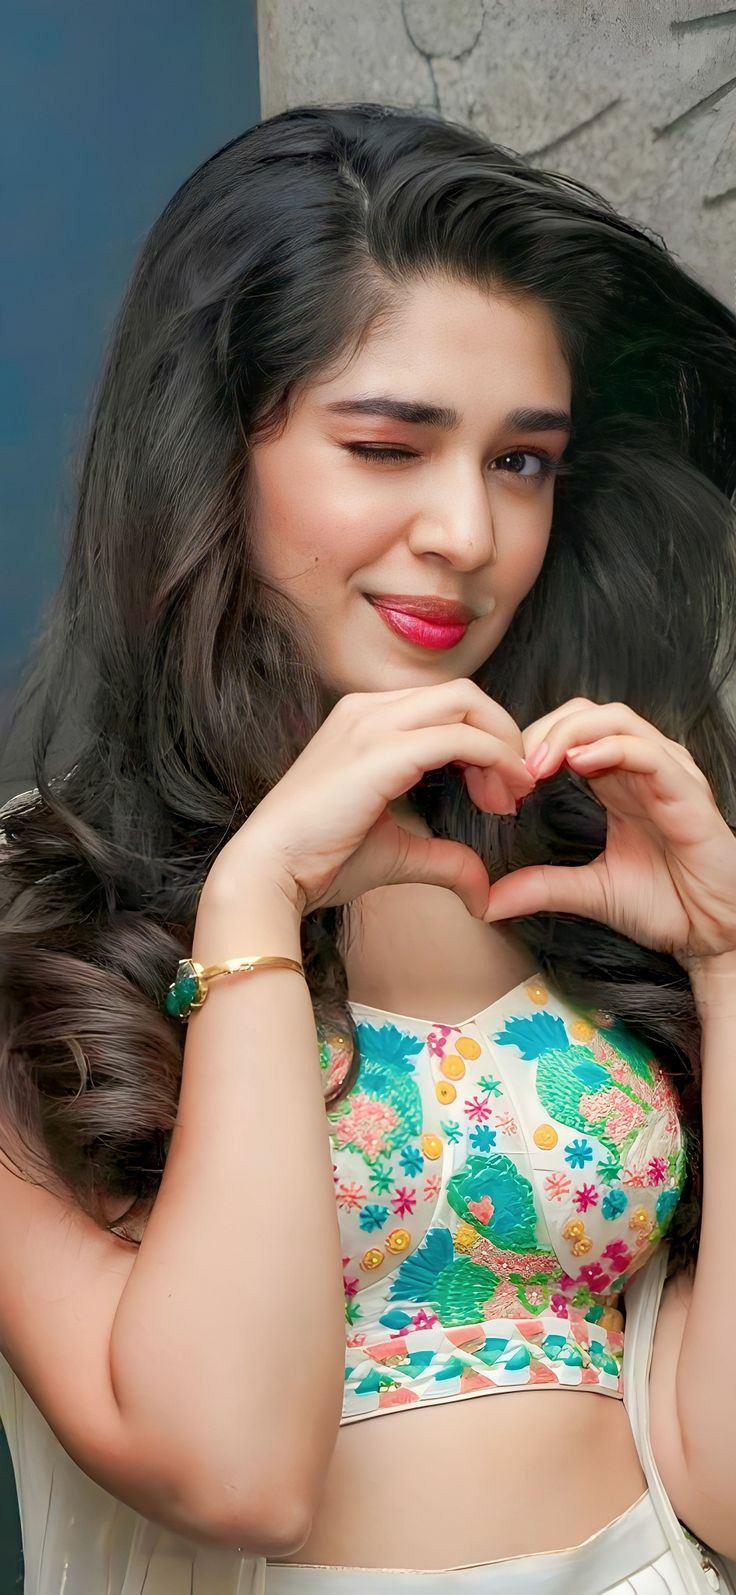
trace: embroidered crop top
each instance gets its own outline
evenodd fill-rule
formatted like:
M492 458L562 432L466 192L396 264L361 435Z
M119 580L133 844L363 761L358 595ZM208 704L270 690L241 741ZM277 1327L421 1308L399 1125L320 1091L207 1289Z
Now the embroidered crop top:
M670 1223L685 1180L686 1158L677 1091L666 1071L637 1039L609 1016L581 1011L535 975L474 1017L453 1027L351 1003L362 1051L359 1077L349 1094L327 1112L342 1245L346 1323L343 1424L419 1403L431 1404L510 1389L565 1386L623 1397L624 1291L630 1277L651 1255ZM325 1092L345 1076L351 1055L339 1036L323 1035L320 1054Z

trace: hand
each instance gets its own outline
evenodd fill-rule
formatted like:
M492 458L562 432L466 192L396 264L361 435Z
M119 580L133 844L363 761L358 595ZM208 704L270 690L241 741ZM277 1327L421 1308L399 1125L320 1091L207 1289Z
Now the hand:
M606 924L643 945L668 952L689 970L696 961L736 949L736 838L720 812L706 778L684 746L668 738L623 703L599 704L577 697L530 725L523 733L526 762L537 780L553 775L563 764L586 779L607 813L607 839L604 851L590 864L577 867L547 866L524 868L503 878L491 888L486 921L546 911L578 914Z
M339 701L295 761L221 851L215 865L220 875L265 866L288 892L301 913L350 901L374 887L407 882L424 882L444 886L457 893L473 916L482 917L488 904L490 884L484 863L474 850L460 842L409 834L387 806L412 789L426 771L454 763L462 764L468 794L479 809L491 813L516 813L517 801L533 789L534 781L524 764L522 734L512 717L468 678L425 687L346 695Z

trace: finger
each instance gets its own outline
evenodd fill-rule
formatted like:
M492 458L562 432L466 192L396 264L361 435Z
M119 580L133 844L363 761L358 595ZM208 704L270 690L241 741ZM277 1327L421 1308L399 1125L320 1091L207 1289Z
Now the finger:
M491 887L487 907L482 919L488 922L543 912L567 912L605 923L607 916L605 897L601 885L599 872L594 864L573 867L551 866L529 866L505 876Z
M527 743L526 732L524 738L526 763L537 778L551 776L560 766L569 747L598 741L604 736L618 734L634 735L668 749L684 768L692 763L686 751L675 744L624 704L610 704L590 707L564 716L548 729L545 737L536 741L533 747Z
M698 795L702 796L702 787L696 780L697 769L694 771L674 756L667 747L638 737L621 735L605 737L586 746L569 748L566 753L566 759L572 769L589 778L614 770L648 777L647 788L654 803L669 804L693 798L693 786L697 787Z
M402 832L404 842L400 859L386 880L386 884L422 883L445 887L459 896L470 914L481 919L488 903L489 879L483 862L474 850L464 844L442 838L421 838L409 832Z
M525 748L525 755L529 753L547 737L547 733L561 717L579 710L588 709L596 707L592 700L580 697L569 700L560 705L554 710L546 713L528 725L522 732L522 736Z
M450 723L454 720L467 723L492 734L509 745L523 763L524 749L521 731L513 717L499 704L468 678L458 679L424 688L415 688L396 696L387 694L369 695L377 698L391 696L390 715L392 725L400 729L417 729L424 726Z
M381 750L391 757L391 774L394 779L397 763L396 752L405 750L407 758L406 774L407 786L415 784L426 770L436 769L460 760L484 772L490 771L499 776L509 789L513 801L528 795L534 786L534 779L517 753L499 738L464 721L446 725L432 725L381 739Z

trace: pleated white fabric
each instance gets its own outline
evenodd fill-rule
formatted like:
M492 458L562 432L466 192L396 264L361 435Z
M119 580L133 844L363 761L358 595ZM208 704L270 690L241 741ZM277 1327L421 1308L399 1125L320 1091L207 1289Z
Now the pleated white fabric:
M619 1595L633 1591L640 1595L689 1595L661 1525L650 1492L646 1491L630 1508L580 1545L557 1552L523 1556L439 1571L410 1572L386 1569L267 1564L265 1595L375 1595L462 1595ZM711 1587L725 1595L734 1588L714 1562Z

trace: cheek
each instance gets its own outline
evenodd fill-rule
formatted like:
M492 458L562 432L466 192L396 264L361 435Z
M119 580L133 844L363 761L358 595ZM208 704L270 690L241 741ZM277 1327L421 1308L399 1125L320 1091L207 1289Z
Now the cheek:
M315 449L291 457L264 461L258 475L257 511L254 518L255 540L262 570L275 579L308 580L318 571L320 580L348 575L374 558L382 538L364 492L347 491Z
M516 606L533 586L543 566L549 544L549 527L545 518L544 527L533 534L528 531L498 548L494 588L498 600Z

